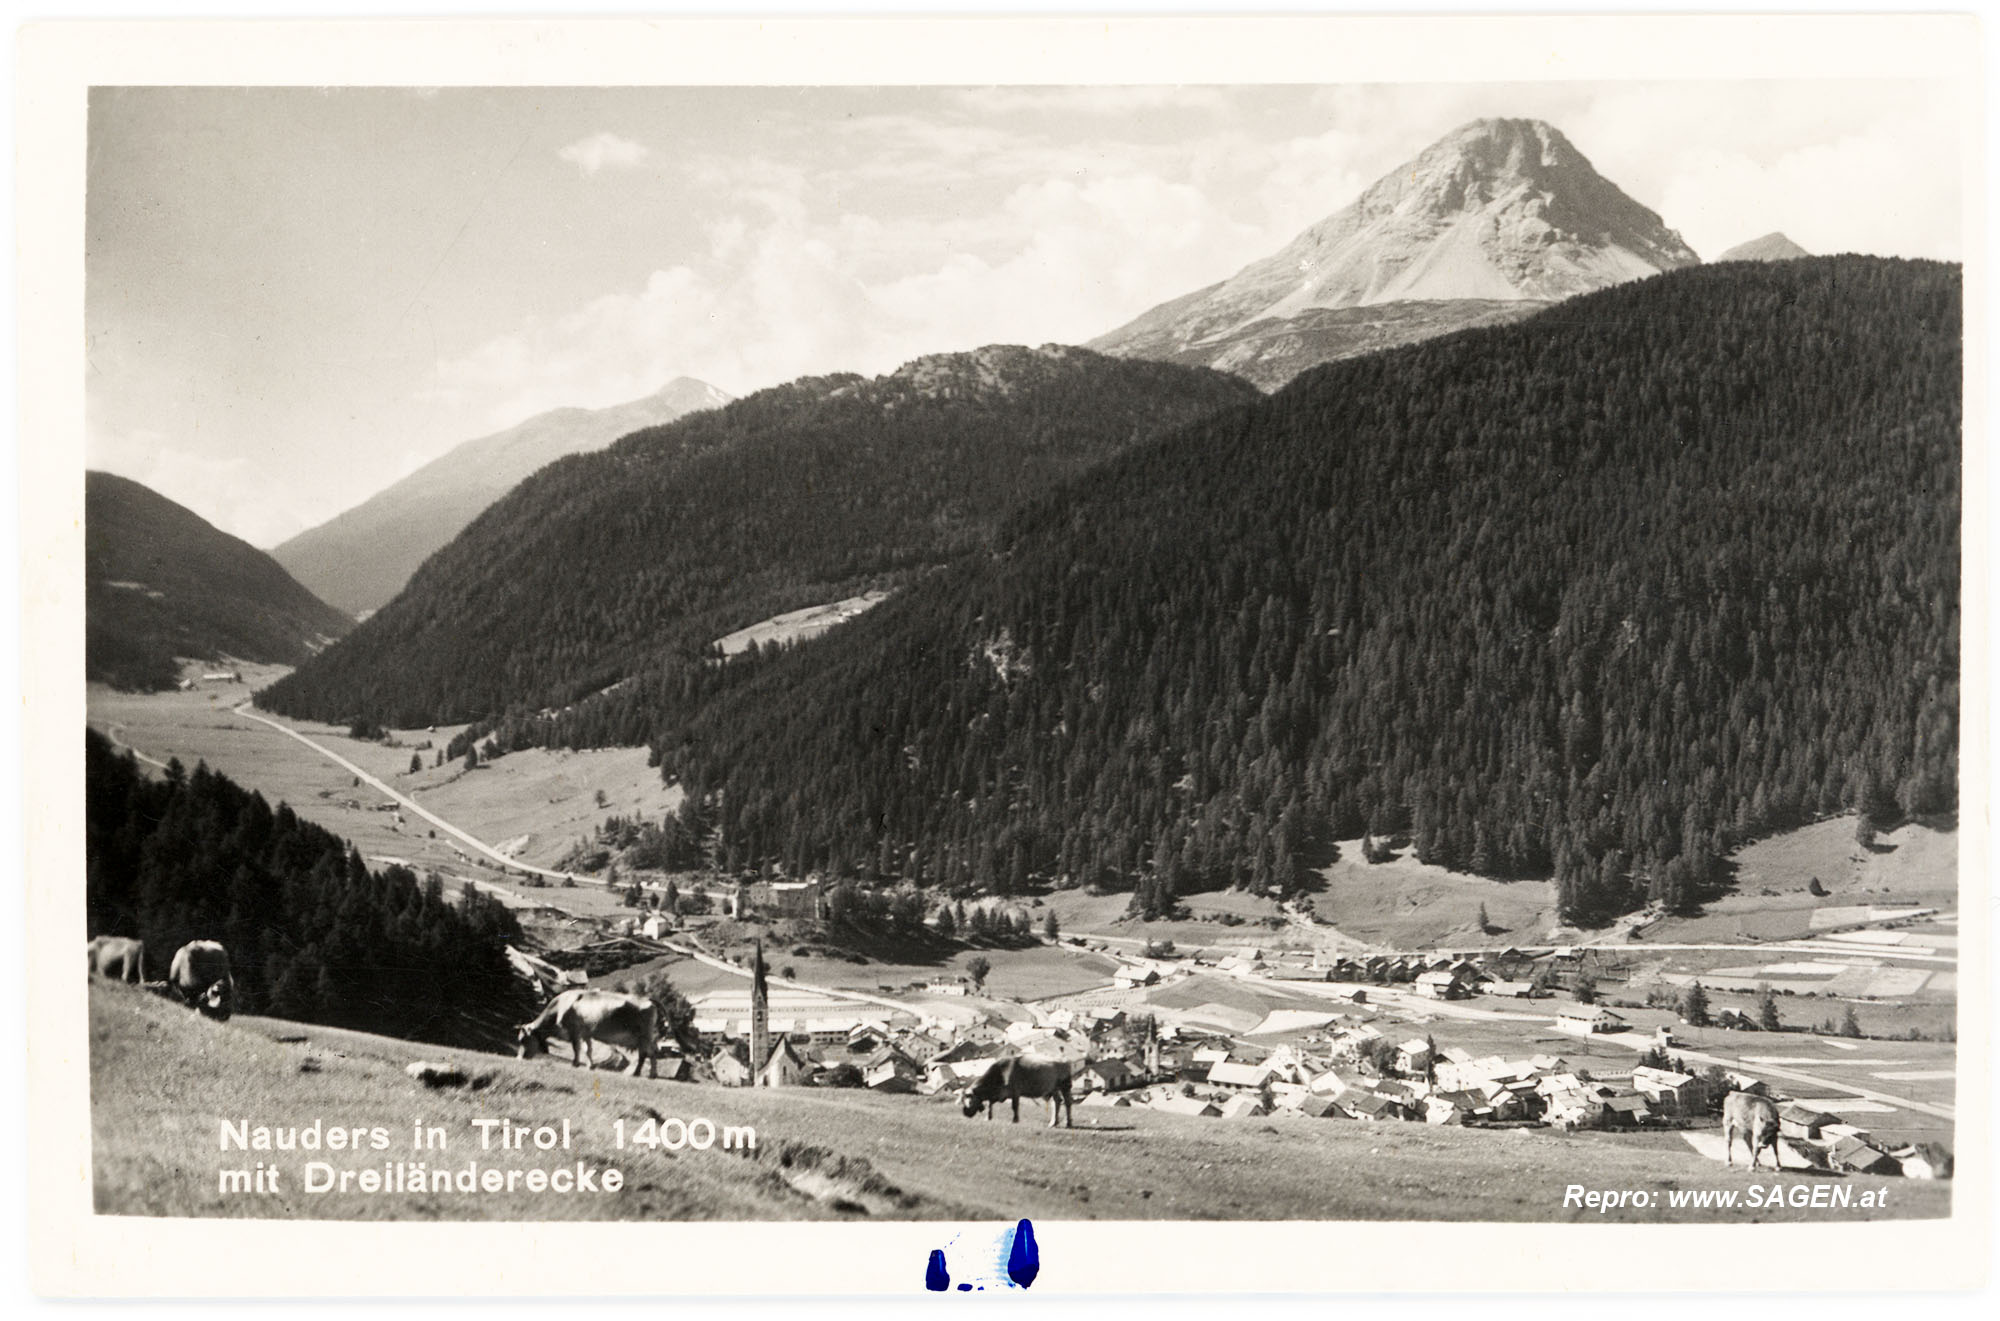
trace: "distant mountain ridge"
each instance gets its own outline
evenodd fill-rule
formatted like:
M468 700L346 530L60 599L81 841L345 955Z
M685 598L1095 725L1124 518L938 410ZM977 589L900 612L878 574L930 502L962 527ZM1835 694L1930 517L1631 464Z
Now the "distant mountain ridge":
M458 534L480 512L533 472L566 455L598 451L624 435L730 402L727 393L693 378L679 377L645 398L601 409L566 407L534 416L502 432L466 442L340 515L277 546L271 554L303 583L339 607L361 616L382 606L396 595L423 561Z
M1352 204L1306 230L1284 248L1219 283L1162 304L1089 345L1118 355L1225 366L1270 389L1306 366L1471 325L1515 319L1553 300L1700 263L1697 255L1653 213L1606 180L1558 130L1536 119L1485 119L1463 126L1376 182ZM1328 318L1327 311L1384 308L1372 317Z
M1773 232L1758 238L1735 246L1722 253L1715 261L1743 261L1750 260L1773 261L1794 259L1811 255L1808 251L1779 232Z
M918 359L881 378L837 375L804 379L628 436L599 453L571 456L541 469L480 515L419 569L404 592L333 648L270 689L261 700L287 714L365 714L389 724L428 724L564 706L649 672L700 673L713 639L787 611L905 584L989 540L998 521L1018 503L1155 433L1256 399L1253 386L1220 372L1115 358L1053 344L1036 349L1008 345ZM642 744L654 728L616 726L576 738ZM633 701L642 686L625 685L618 698Z
M353 621L309 592L267 554L212 526L193 512L137 482L104 471L85 473L86 619L86 678L140 690L171 687L178 675L177 657L212 660L228 656L250 661L297 665L352 626Z

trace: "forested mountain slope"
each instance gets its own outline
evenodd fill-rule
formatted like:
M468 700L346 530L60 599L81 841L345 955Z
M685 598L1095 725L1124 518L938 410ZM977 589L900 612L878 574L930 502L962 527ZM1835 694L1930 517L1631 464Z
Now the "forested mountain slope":
M1052 345L1041 349L1002 347L920 359L883 378L809 378L627 437L602 452L559 460L516 487L420 569L401 596L259 699L286 714L401 724L441 723L564 704L651 669L699 664L709 640L779 612L904 582L989 539L1000 518L1022 500L1152 434L1258 397L1245 381L1205 369L1115 359Z
M146 943L147 976L163 980L175 951L191 939L218 940L228 949L238 1010L439 1042L493 1045L533 1001L512 973L505 946L522 938L514 917L495 899L468 887L452 903L435 880L422 884L403 866L372 873L340 838L200 765L188 773L176 761L164 778L149 778L94 730L86 733L87 920L89 933L138 937Z
M1961 274L1945 264L1837 258L1687 270L1573 299L1530 320L1319 367L1269 399L1128 452L1030 505L1003 527L997 550L937 575L835 633L754 669L661 740L666 766L720 822L729 862L771 859L1005 890L1036 876L1133 889L1153 912L1190 887L1300 885L1330 839L1406 835L1422 860L1504 877L1555 877L1564 913L1586 921L1654 899L1685 907L1719 882L1717 858L1742 837L1855 804L1877 817L1951 809L1956 797Z
M314 596L265 553L216 528L186 508L136 482L105 472L85 473L86 677L130 689L171 688L179 673L176 658L218 659L225 655L251 661L297 664L352 626L352 620Z

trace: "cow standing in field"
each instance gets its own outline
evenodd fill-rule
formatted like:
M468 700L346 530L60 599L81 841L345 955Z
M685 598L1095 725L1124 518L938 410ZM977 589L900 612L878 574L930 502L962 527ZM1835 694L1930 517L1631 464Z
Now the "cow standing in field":
M1046 1098L1049 1104L1049 1127L1055 1127L1060 1113L1064 1127L1072 1127L1073 1107L1069 1062L1017 1056L997 1061L969 1088L962 1102L962 1114L969 1119L985 1108L989 1120L1002 1099L1011 1101L1013 1122L1020 1122L1020 1097Z
M105 935L100 935L91 939L88 945L88 972L99 976L136 985L142 981L144 946L141 940Z
M593 989L576 989L559 993L533 1022L517 1027L517 1057L527 1059L546 1053L548 1036L560 1032L572 1045L574 1067L593 1061L592 1044L597 1041L635 1051L631 1074L637 1077L642 1065L650 1067L650 1076L657 1079L659 1008L649 999Z
M214 941L196 940L182 946L174 956L169 970L168 985L179 998L206 1016L225 1022L233 1012L234 986L228 953L222 945Z
M1737 1134L1741 1133L1750 1154L1750 1167L1756 1169L1759 1152L1767 1146L1773 1153L1774 1168L1783 1168L1778 1146L1779 1126L1777 1108L1769 1098L1749 1092L1733 1091L1725 1098L1723 1112L1726 1164L1733 1164L1733 1149Z

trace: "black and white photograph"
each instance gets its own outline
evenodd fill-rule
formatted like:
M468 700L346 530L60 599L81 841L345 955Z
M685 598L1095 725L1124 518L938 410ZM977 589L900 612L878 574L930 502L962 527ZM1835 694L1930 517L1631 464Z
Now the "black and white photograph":
M1991 1198L1984 1110L1987 891L1961 836L1961 689L1969 307L1980 83L1940 18L1858 68L1854 29L1798 18L1768 76L1577 64L1556 77L1522 56L1415 77L1418 28L1391 76L1198 77L1202 59L1128 56L1102 81L1050 66L925 64L705 78L692 55L656 82L507 70L263 75L190 28L200 73L109 60L66 86L73 274L46 332L76 379L23 491L24 599L36 606L32 504L45 496L68 629L30 795L64 815L29 838L41 1058L74 1082L77 1164L62 1185L89 1234L238 1232L216 1221L480 1223L465 1233L561 1232L561 1222L902 1224L888 1277L919 1293L1091 1286L1063 1236L1078 1221L1483 1226L1726 1226L1739 1253L1812 1227L1852 1244L1941 1242ZM1195 50L1279 36L1249 21L1179 33Z

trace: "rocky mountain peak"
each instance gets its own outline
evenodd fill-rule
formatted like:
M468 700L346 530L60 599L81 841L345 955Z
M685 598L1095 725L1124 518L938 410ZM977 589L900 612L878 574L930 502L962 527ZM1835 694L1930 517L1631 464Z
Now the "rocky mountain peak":
M1356 201L1306 230L1280 251L1251 264L1226 281L1163 305L1091 345L1109 353L1222 363L1222 352L1241 353L1245 336L1267 345L1285 324L1311 314L1410 303L1467 303L1478 316L1490 316L1494 303L1544 303L1699 262L1699 258L1658 216L1606 179L1558 129L1537 119L1498 118L1473 121L1444 136L1370 186Z
M1809 252L1781 232L1773 232L1759 238L1737 245L1723 252L1716 261L1777 261L1809 256Z

